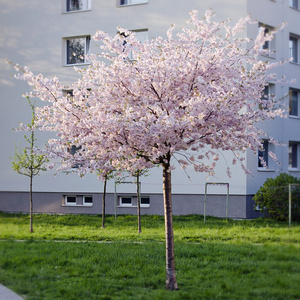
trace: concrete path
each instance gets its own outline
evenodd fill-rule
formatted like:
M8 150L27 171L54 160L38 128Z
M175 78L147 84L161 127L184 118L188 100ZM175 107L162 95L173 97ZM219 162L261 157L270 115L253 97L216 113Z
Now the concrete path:
M18 295L9 289L4 286L0 284L0 300L23 300L23 298L22 298Z

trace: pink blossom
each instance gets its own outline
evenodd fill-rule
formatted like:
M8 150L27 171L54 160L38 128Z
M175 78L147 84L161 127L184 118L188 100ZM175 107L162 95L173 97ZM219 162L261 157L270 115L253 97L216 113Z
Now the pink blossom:
M198 19L198 11L192 11L188 26L174 37L173 26L167 31L167 39L155 38L140 44L133 33L121 27L117 29L125 35L118 34L113 37L102 31L97 31L93 38L101 43L101 53L90 55L90 66L85 69L76 69L80 78L68 88L73 90L72 98L63 94L64 87L57 77L46 78L41 74L35 75L26 67L14 65L19 74L15 77L27 81L32 88L30 95L40 98L46 105L36 109L36 123L39 129L56 132L58 137L50 140L45 150L50 156L58 158L67 167L76 163L82 165L79 169L82 174L99 170L129 170L149 168L155 165L171 165L170 160L177 152L185 152L186 159L180 161L181 166L193 165L197 172L210 172L218 162L220 156L211 150L231 150L240 161L239 154L249 149L256 151L260 145L260 138L264 134L255 126L258 122L284 115L284 110L276 98L261 99L261 94L269 80L276 81L277 77L269 72L281 63L265 63L258 60L263 43L272 39L274 32L267 34L261 31L251 47L248 47L249 40L238 37L240 33L252 22L249 17L242 19L234 26L230 27L230 20L218 22L213 20L214 16L212 11L208 9L204 19ZM73 144L79 149L73 156L67 151ZM128 54L134 50L136 54L134 61L127 60ZM200 162L204 159L213 159L214 163L208 166ZM267 105L269 109L257 109L260 105ZM226 38L221 37L224 28ZM123 46L126 35L126 47Z

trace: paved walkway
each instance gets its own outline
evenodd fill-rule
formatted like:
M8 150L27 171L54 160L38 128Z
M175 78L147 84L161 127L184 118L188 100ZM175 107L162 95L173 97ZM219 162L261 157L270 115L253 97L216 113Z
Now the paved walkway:
M18 295L9 289L4 286L0 284L0 300L23 300L23 298L22 298Z

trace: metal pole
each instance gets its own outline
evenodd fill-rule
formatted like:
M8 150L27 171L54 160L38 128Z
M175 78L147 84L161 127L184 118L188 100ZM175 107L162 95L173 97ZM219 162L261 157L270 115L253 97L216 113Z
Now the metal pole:
M228 213L229 199L229 184L227 184L227 192L226 207L226 221L228 218Z
M291 184L289 184L289 227L291 227L291 197L292 199L291 194L292 194L291 191Z
M139 200L141 205L141 193L142 195L141 188L141 182L139 182Z
M207 190L207 183L205 183L205 191L204 206L204 225L206 222L206 204Z
M116 187L117 183L115 181L115 186L114 197L115 211L115 221L117 218L117 197L116 194L117 196L116 191Z

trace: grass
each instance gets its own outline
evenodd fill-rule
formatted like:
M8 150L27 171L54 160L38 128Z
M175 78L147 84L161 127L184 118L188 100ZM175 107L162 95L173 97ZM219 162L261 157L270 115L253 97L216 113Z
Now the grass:
M136 216L118 216L116 222L113 216L107 216L107 228L101 229L101 216L71 215L64 216L38 215L34 216L34 233L29 233L29 215L18 215L0 214L0 282L28 299L285 299L300 299L300 224L295 224L289 229L286 224L261 219L236 221L213 218L207 218L207 222L203 225L203 217L195 215L174 218L175 256L179 290L173 292L164 290L165 268L164 221L161 216L142 216L142 234L138 235Z

